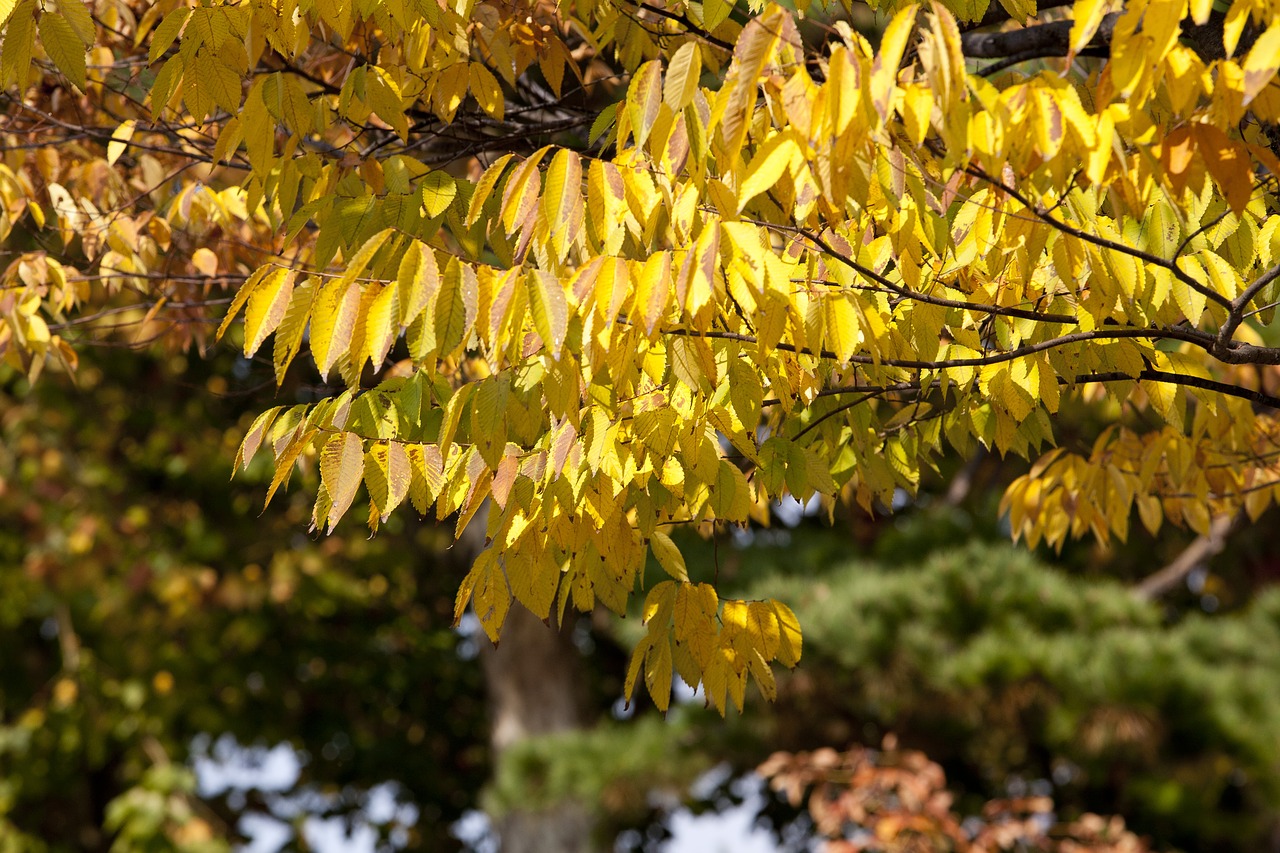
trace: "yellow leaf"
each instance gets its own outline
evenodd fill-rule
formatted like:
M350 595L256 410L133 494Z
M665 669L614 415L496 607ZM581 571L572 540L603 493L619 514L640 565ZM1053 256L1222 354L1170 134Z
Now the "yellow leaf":
M677 114L691 103L697 90L701 74L702 64L700 49L696 41L690 40L681 45L672 56L669 62L664 87L664 102Z
M720 125L725 151L728 157L737 158L744 141L752 112L756 103L760 77L782 37L795 35L795 26L789 15L778 4L771 4L766 13L751 20L743 30L735 45L734 59L718 97L716 109L721 116Z
M283 408L278 406L267 410L259 415L251 425L240 445L237 452L237 456L233 464L233 468L238 469L243 465L246 469L262 445L264 437Z
M707 363L705 344L703 340L686 336L676 336L670 341L668 349L672 373L682 384L695 393L709 394L713 391L715 378L714 361Z
M1198 325L1207 305L1207 298L1200 290L1191 287L1180 278L1173 278L1171 282L1171 289L1175 302L1185 318L1193 327ZM1203 270L1195 258L1185 258L1180 260L1180 266L1195 279Z
M377 447L381 448L376 459L377 466L386 481L385 494L380 494L378 503L384 521L392 511L402 503L410 487L412 476L412 468L407 451L402 443L394 442L380 443Z
M715 216L709 216L705 222L694 246L687 254L681 272L681 284L685 289L685 307L699 332L707 330L712 320L712 312L707 309L715 308L715 292L717 273L719 265L720 230Z
M433 303L439 287L439 275L434 253L430 248L415 240L410 244L401 260L398 270L396 285L398 291L399 325L402 329L413 323L427 306Z
M432 171L423 177L421 181L421 191L423 207L428 217L434 218L444 213L450 206L457 194L457 187L453 178L447 173L443 171Z
M629 704L634 694L634 687L643 668L646 656L653 643L653 639L647 635L640 640L632 652L624 685L624 699ZM662 637L663 642L667 640Z
M1274 21L1252 47L1243 64L1244 80L1244 97L1243 104L1247 105L1267 87L1275 76L1280 65L1280 21Z
M278 386L282 383L286 372L293 359L300 350L305 329L310 317L312 305L319 288L318 279L310 278L294 288L288 307L282 320L276 330L273 354L273 362Z
M778 134L765 141L752 160L745 173L738 194L738 212L742 211L750 200L760 193L769 190L790 167L792 163L802 158L803 154L791 134Z
M1015 21L1021 24L1025 23L1037 14L1037 7L1036 0L1001 0L1001 5L1008 11L1011 18Z
M651 645L645 657L645 684L659 711L665 713L669 707L673 673L671 644L663 639Z
M466 337L474 323L477 307L477 283L474 269L459 262L456 257L451 257L443 275L433 312L434 341L441 357L448 356L465 343Z
M313 305L310 338L310 348L321 376L327 378L332 367L348 349L361 296L361 287L357 282L338 279L325 284L320 290Z
M1161 527L1163 519L1162 505L1159 497L1147 494L1137 496L1136 502L1138 507L1140 519L1150 535L1155 536Z
M425 515L430 507L445 485L442 460L438 445L409 444L406 448L411 466L410 496L414 507L421 515Z
M490 196L494 187L503 174L507 165L514 156L509 153L501 156L489 166L476 184L469 204L468 213L464 223L467 228L473 227L484 212L484 207Z
M918 8L914 3L899 9L883 32L879 50L873 62L871 73L871 93L874 105L882 120L887 119L892 106L899 68L908 39L914 26Z
M292 438L276 459L276 467L271 484L265 497L263 507L264 511L280 487L288 482L297 463L298 459L317 434L317 430L307 430L304 424L300 424L293 434Z
M827 107L834 130L837 135L844 134L857 112L861 97L861 66L851 52L843 46L838 46L833 50L829 66L829 78L825 88L827 93Z
M836 292L827 296L823 301L825 318L827 346L836 354L842 363L847 363L858 350L859 342L859 330L858 313L849 296L841 292Z
M654 555L663 569L675 580L687 583L689 579L684 558L675 543L663 532L655 530L650 538L650 545Z
M366 76L366 91L369 106L377 116L393 129L402 140L408 140L408 118L405 113L405 104L399 86L383 69L370 66L370 72ZM291 124L291 129L297 126Z
M765 601L755 601L747 603L746 629L754 647L758 649L766 661L775 659L781 646L781 630L778 615L772 603Z
M475 577L471 598L474 609L483 629L492 642L498 643L502 626L509 611L512 596L505 577L501 562L501 557L492 549L487 549L478 557L470 575Z
M490 376L476 384L471 413L471 423L472 441L484 462L492 470L497 469L503 459L507 438L507 419L506 415L508 391L507 382L497 376Z
M663 96L661 76L662 72L660 61L654 60L644 64L635 72L627 96L628 108L636 147L643 147L658 116Z
M546 173L542 202L543 211L557 259L563 260L581 225L583 213L581 160L576 153L567 149L562 149L555 154Z
M215 253L207 247L200 247L193 252L191 258L191 265L202 275L211 277L217 274L218 259Z
M511 590L516 599L540 619L544 620L548 619L561 576L560 567L548 552L540 552L537 557L527 559L524 554L520 554L515 558L507 561L507 573Z
M482 109L495 120L502 121L504 117L505 100L498 81L484 64L472 61L469 65L469 84L471 92Z
M445 404L437 443L440 456L447 459L452 442L460 421L463 410L476 388L476 383L467 383L456 390L449 398Z
M268 335L278 327L286 314L294 288L295 270L274 267L249 297L245 318L244 355L249 356L256 352Z
M371 363L375 371L380 370L398 334L396 319L398 296L398 285L394 284L378 285L379 291L373 300L366 315L362 352L354 356L362 366L366 359Z
M715 482L711 490L709 506L717 519L735 522L746 522L751 503L751 494L750 487L742 470L728 460L720 459Z
M507 235L511 235L533 215L536 208L541 181L538 166L542 158L551 147L547 146L541 149L516 167L506 185L502 201L502 221Z
M920 145L928 134L936 96L929 86L914 84L904 88L904 96L900 110L910 138L914 144Z
M778 623L779 637L778 658L785 666L792 667L797 665L801 657L802 651L802 636L799 623L793 611L786 605L779 601L774 600L767 603L772 605Z
M734 415L745 432L753 435L760 421L762 411L763 387L758 371L747 362L741 359L736 359L730 364L728 374L729 396Z
M685 647L699 666L705 667L712 657L716 635L715 619L718 606L718 596L710 584L691 584L681 583L676 585L676 595L672 612L674 637L677 642Z
M166 14L152 34L149 50L149 61L154 63L161 58L173 43L186 23L192 9L186 8L180 8Z
M363 443L356 434L348 432L342 432L329 439L321 453L320 462L321 478L332 504L327 517L329 533L351 505L363 477L364 463Z
M663 581L654 585L647 595L642 610L642 621L648 628L650 635L660 632L665 632L670 625L674 610L677 593L681 585L671 581Z
M90 10L82 0L58 0L57 7L79 39L83 47L87 49L92 46L96 38L96 30ZM0 13L0 19L4 15Z
M434 112L446 123L451 122L458 108L464 100L469 82L469 63L463 61L453 63L438 72L434 77L434 84L431 91L431 97Z
M221 340L224 334L258 285L274 267L265 266L256 270L239 290L234 298L215 335L215 340Z
M535 329L554 360L559 360L568 326L568 307L563 287L559 279L552 274L541 270L534 270L528 278L529 305Z
M107 165L114 165L122 155L133 135L136 125L136 120L131 119L122 123L113 131L111 139L107 146Z
M1062 144L1065 133L1063 111L1057 102L1054 91L1040 88L1037 92L1037 108L1034 115L1033 125L1035 130L1037 146L1043 159L1048 160L1056 156Z
M1253 3L1248 0L1233 0L1227 11L1222 27L1222 44L1227 58L1233 57L1245 27L1251 17Z
M713 31L729 17L735 6L735 0L705 0L703 8L704 23L708 31Z
M652 335L659 321L665 313L671 289L671 257L669 251L655 252L647 258L636 286L633 305L633 319L641 324L648 335Z
M1112 0L1076 0L1073 9L1073 21L1069 36L1069 51L1067 61L1070 62L1093 38L1110 8Z
M352 282L361 276L377 252L385 242L395 231L391 228L386 228L369 237L347 260L345 269L340 281L346 283Z

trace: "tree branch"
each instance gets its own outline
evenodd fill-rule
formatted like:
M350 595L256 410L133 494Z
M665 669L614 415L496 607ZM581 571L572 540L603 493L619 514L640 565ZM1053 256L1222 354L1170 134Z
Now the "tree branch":
M686 15L672 12L658 6L645 2L640 2L636 4L638 8L677 23L684 27L688 32L709 44L726 51L733 52L733 45L713 35L708 31L692 22Z
M1219 344L1227 348L1235 331L1243 321L1246 309L1253 299L1264 289L1280 277L1280 264L1276 264L1269 269L1252 282L1236 299L1232 301L1227 320L1223 325L1219 333Z
M1136 377L1119 371L1081 375L1073 377L1056 377L1060 386L1072 386L1091 383L1106 383L1144 380L1207 390L1246 400L1257 405L1280 411L1280 397L1275 396L1212 379L1145 368ZM922 386L916 381L906 381L885 385L862 383L845 386L837 386L819 391L817 396L835 396L848 393L874 394L914 392L939 389L942 385L938 379ZM770 398L764 401L763 405L779 405L782 400Z
M1052 216L1043 208L1016 190L990 175L978 166L965 166L964 172L980 179L1001 190L1020 203L1036 217L1060 232L1092 244L1128 255L1142 261L1166 269L1177 279L1227 310L1232 310L1232 302L1223 295L1206 286L1184 271L1174 262L1137 248L1084 231Z
M913 291L895 282L839 252L821 237L803 228L743 218L744 220L760 226L797 235L810 242L824 253L863 276L904 299L942 307L970 310L994 316L1003 316L1049 323L1073 325L1079 322L1075 316L1063 314L1049 314L1012 307L999 306L953 300Z
M1069 50L1072 20L1051 22L1009 31L985 32L968 32L961 35L961 49L966 58L985 59L1011 57L1031 53L1041 56L1066 56ZM1115 24L1119 17L1119 13L1111 13L1105 17L1093 40L1109 44Z
M1125 339L1176 340L1192 344L1213 354L1216 336L1196 330L1177 327L1155 328L1127 328L1117 327L1068 334L1011 350L990 353L980 357L933 360L878 358L868 355L852 355L845 359L830 350L815 350L779 342L774 349L860 365L918 370L932 370L953 367L983 367L998 364L1077 343ZM712 330L705 332L676 328L663 330L668 335L734 340L746 343L757 343L756 336L735 332ZM1275 362L1246 362L1251 363L1280 363L1280 350L1260 347L1252 347L1268 357L1275 358ZM1152 378L1144 374L1167 376L1177 375L1148 370L1138 377L1120 373L1115 374L1126 378ZM1212 384L1197 386L1215 390L1237 386L1207 380L1199 380ZM1198 380L1198 377L1186 376L1186 380ZM1280 398L1268 398L1280 405ZM1195 381L1178 383L1196 385ZM1236 389L1250 394L1246 389Z
M966 32L998 25L1015 19L1001 3L992 2L989 6L982 19L976 22L961 25L961 30ZM1073 5L1074 0L1041 0L1037 4L1037 10L1038 14L1050 9Z
M1132 591L1135 597L1148 601L1155 599L1176 587L1187 575L1223 550L1230 535L1242 525L1243 515L1232 516L1224 514L1217 517L1212 521L1208 534L1199 536L1191 543L1169 564L1142 580Z

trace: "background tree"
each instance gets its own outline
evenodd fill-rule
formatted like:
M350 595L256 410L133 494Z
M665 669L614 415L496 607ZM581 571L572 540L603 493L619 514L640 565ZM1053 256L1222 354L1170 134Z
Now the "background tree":
M227 483L226 458L235 449L223 426L253 419L228 355L210 361L105 351L83 366L73 387L43 381L35 390L0 392L0 514L11 521L0 534L0 577L4 602L0 633L5 662L0 668L0 835L6 850L226 849L244 815L273 815L272 798L253 793L239 806L224 796L196 797L190 763L195 738L228 735L245 745L288 743L304 756L300 777L283 793L312 803L302 814L337 818L361 813L371 789L389 781L420 816L407 838L420 849L445 849L457 843L449 831L488 774L482 681L478 668L455 653L459 640L450 628L453 583L442 530L424 525L390 526L374 541L358 536L309 540L296 529L309 507L289 500L278 516L259 516L261 492L271 472L259 468L242 483Z

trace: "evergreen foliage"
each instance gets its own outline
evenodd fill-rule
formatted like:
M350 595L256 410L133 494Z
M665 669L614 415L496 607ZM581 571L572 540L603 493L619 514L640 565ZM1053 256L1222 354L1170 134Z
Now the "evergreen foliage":
M746 772L775 748L808 749L857 741L876 743L887 732L944 764L963 811L1042 779L1052 782L1060 814L1121 813L1134 831L1154 838L1156 849L1256 850L1280 818L1280 589L1265 591L1245 610L1225 615L1191 614L1168 625L1159 606L1139 600L1122 584L1071 577L1008 545L976 541L934 551L919 562L856 560L825 566L796 557L806 550L767 548L745 551L747 596L788 595L804 625L813 666L781 681L776 712L745 714L728 733L696 707L682 706L663 747L651 746L652 765L628 772L662 778L669 756L686 743L707 769L723 759ZM613 772L596 757L632 744L634 725L610 725L588 734L529 747L529 754L576 769L572 775L540 765L536 778L514 763L499 770L505 799L534 788L557 795L609 789ZM545 780L573 776L573 787L543 787ZM785 823L788 812L772 805L770 815Z

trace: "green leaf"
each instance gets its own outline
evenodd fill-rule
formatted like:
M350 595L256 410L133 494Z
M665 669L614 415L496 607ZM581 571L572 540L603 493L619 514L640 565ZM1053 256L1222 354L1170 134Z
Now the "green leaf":
M56 67L82 92L86 90L86 52L84 43L79 38L71 24L61 14L46 12L39 18L38 27L42 45Z
M150 62L154 63L163 56L178 36L186 22L191 12L191 8L179 8L165 15L161 22L152 33L149 55Z
M96 29L90 9L83 0L58 0L57 7L60 12L77 36L86 50L92 46L96 39Z
M612 128L615 122L618 106L616 102L605 107L592 123L589 131L588 142L593 145Z

